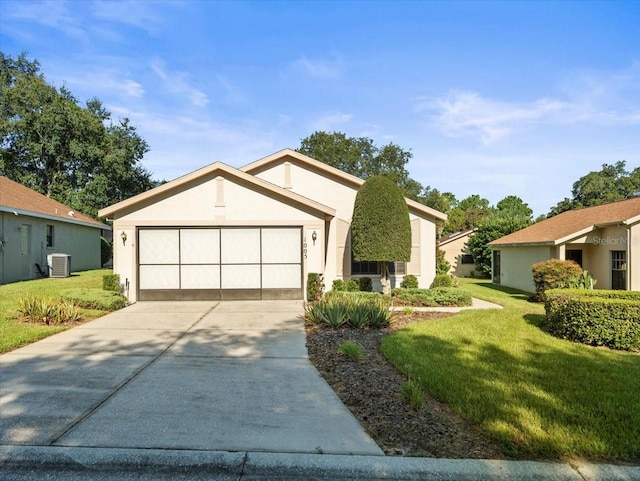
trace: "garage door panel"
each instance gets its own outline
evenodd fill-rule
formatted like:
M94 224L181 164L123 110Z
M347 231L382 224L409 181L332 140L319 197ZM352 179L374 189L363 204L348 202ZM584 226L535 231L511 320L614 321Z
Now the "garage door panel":
M262 230L262 262L274 264L281 263L301 263L301 232L299 228L270 228Z
M220 289L220 265L181 265L181 289Z
M179 265L145 265L140 267L140 290L161 289L180 289L180 284Z
M222 255L221 260L222 264L243 264L260 263L260 229L223 229L221 232L221 249Z
M301 266L298 264L292 264L290 265L262 265L262 288L301 288Z
M220 264L220 229L182 229L180 232L180 262L183 264Z
M259 289L261 286L260 265L222 265L222 281L221 289L250 289L254 288Z
M179 261L179 230L151 229L139 231L139 264L177 264Z

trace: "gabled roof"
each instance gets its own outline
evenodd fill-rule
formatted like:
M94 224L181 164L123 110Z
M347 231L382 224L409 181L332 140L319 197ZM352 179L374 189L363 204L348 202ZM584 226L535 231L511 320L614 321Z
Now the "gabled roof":
M498 239L487 244L491 246L528 245L558 245L587 234L595 229L608 225L629 225L640 221L640 197L565 212Z
M108 226L65 205L16 182L4 176L0 176L0 211L7 212L18 215L23 215L65 222L103 229L111 229Z
M364 180L291 149L287 148L256 161L240 168L240 170L249 174L254 175L268 169L272 165L280 162L284 160L289 160L301 165L309 167L326 175L340 181L357 189L364 183ZM447 219L447 215L413 200L406 198L407 204L411 212L429 216L443 221Z
M275 196L299 205L321 214L326 218L335 216L335 210L331 208L300 195L253 176L220 162L216 162L166 183L148 191L102 209L97 213L102 217L109 217L121 211L133 211L139 206L146 205L154 200L168 195L204 178L214 178L218 176L234 178L259 190L267 191Z
M460 231L452 233L446 236L441 237L438 241L438 245L444 245L464 237L468 236L473 233L476 229L467 229L469 230Z

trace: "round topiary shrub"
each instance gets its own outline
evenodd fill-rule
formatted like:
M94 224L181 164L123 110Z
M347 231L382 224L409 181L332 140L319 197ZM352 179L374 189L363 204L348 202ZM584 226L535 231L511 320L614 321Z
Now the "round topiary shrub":
M436 275L430 287L430 288L445 287L452 287L453 283L451 278L449 275L445 274L438 274L440 275Z
M546 300L544 294L546 290L561 288L569 288L574 279L583 275L583 270L576 262L568 260L551 259L551 260L540 262L532 265L531 269L533 274L536 292L533 300L542 301Z
M401 288L409 289L414 288L418 288L419 286L418 280L416 276L411 274L408 274L404 276L402 281L400 285Z
M362 277L358 279L359 285L359 290L365 292L371 292L373 291L373 287L372 280L370 277Z
M335 291L346 291L346 285L343 279L335 279L332 283L332 290Z
M359 282L354 279L349 279L346 283L345 285L346 291L351 292L356 292L360 290Z

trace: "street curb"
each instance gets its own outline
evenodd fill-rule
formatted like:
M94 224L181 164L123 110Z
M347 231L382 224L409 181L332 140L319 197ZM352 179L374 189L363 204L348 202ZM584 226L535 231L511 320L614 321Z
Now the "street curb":
M485 460L393 457L289 453L140 449L41 446L5 446L0 446L0 465L9 469L26 468L41 468L90 472L129 471L152 473L174 473L236 476L243 480L252 480L282 478L300 479L433 481L437 480L500 481L640 481L640 466L612 465L577 463L575 467L563 462Z

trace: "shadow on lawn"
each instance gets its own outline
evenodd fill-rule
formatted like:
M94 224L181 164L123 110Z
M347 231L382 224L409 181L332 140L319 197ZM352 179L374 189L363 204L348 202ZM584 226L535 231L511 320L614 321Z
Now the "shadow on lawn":
M514 299L523 300L528 300L533 294L529 293L516 289L508 287L493 283L489 281L484 282L479 282L474 284L480 286L490 289L501 292L506 294L510 297Z
M502 443L506 454L520 458L553 459L569 457L583 457L593 460L639 461L640 457L640 357L627 353L615 353L577 346L558 346L533 340L524 341L524 349L514 354L496 344L460 337L453 342L429 335L412 335L402 332L383 340L383 351L394 354L393 362L421 380L427 392L446 402L465 418L480 427ZM530 315L527 322L537 326L543 316Z

